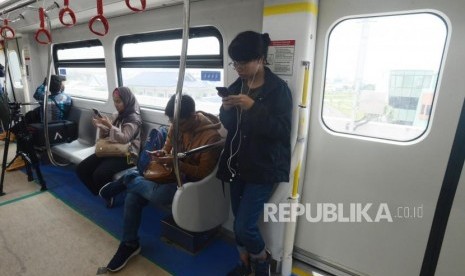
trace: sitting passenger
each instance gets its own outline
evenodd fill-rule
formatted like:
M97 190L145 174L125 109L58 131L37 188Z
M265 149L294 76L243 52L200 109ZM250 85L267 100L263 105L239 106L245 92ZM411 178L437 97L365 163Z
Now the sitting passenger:
M94 125L99 128L99 137L104 138L108 137L112 142L123 143L130 143L130 160L126 157L97 157L95 153L86 158L78 165L76 170L79 178L94 195L97 195L102 186L111 181L114 174L129 168L136 164L140 146L140 130L142 122L140 115L140 110L139 105L135 97L127 87L118 87L113 92L113 99L115 107L118 113L115 119L112 122L108 117L104 116L101 118L95 116L92 121Z
M125 200L123 222L123 233L122 240L116 253L107 266L108 271L117 271L122 269L130 258L138 254L141 248L139 244L138 229L141 222L141 215L143 207L150 203L158 205L162 205L171 203L177 188L176 183L166 184L160 184L147 180L142 176L137 176L127 183L127 194ZM220 141L221 137L218 131L220 127L219 121L213 122L200 112L195 112L195 101L189 96L183 94L181 102L181 111L179 122L180 151L185 151ZM221 149L217 149L205 151L191 155L179 162L179 167L183 181L198 181L210 174L215 167ZM173 158L166 154L172 153L173 126L168 132L168 137L162 150L155 151L152 156L156 161L160 157L164 156L163 161L168 165L172 165ZM164 112L169 118L170 122L173 122L175 96L172 96L168 102ZM120 181L110 182L106 187L110 192L122 184ZM102 190L101 194L109 194Z
M56 75L52 75L50 82L50 95L48 98L48 112L50 117L49 121L63 120L67 120L72 106L72 98L64 92L65 87L63 83L67 78L64 76ZM40 104L41 106L37 107L33 110L26 113L25 118L27 124L43 122L43 110L42 106L44 98L45 93L46 79L36 90L33 96Z

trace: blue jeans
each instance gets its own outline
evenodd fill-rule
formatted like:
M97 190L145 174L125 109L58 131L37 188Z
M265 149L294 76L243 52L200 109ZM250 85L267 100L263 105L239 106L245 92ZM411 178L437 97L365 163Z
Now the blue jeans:
M264 205L270 198L274 185L271 183L267 183L257 184L235 179L230 183L231 203L232 211L235 217L234 226L235 239L240 251L245 248L246 251L252 255L257 255L265 249L265 244L258 228L258 220L264 209Z
M128 243L134 243L138 241L138 231L141 221L142 209L149 203L157 205L165 205L171 203L176 192L177 188L176 184L160 184L147 180L142 176L138 176L128 183L127 184L126 196L125 200L123 222L123 234L122 241Z

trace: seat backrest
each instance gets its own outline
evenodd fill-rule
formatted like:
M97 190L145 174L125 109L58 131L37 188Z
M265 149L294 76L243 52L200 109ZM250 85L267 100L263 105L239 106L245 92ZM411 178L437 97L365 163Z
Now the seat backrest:
M78 122L78 141L82 144L91 146L95 145L96 138L97 132L96 127L94 127L92 123L92 119L94 115L92 110L83 109L79 109L74 107L72 107L70 111L69 120Z
M221 182L216 176L217 167L206 177L199 181L186 183L180 188L176 192L173 200L172 207L173 218L178 226L186 230L193 232L201 232L213 229L227 221L229 216L229 184Z

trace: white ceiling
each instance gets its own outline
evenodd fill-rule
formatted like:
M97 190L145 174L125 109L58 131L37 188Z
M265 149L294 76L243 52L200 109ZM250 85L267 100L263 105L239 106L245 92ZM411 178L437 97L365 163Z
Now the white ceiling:
M62 26L58 19L58 15L60 10L63 6L65 0L0 0L0 19L8 18L14 22L8 23L17 33L35 31L39 26L39 15L37 10L40 6L46 8L54 5L54 2L61 7L52 9L48 14L52 21L52 28L56 28ZM77 24L84 23L97 14L96 5L96 0L69 0L69 8L75 12L77 20ZM109 18L133 12L126 6L125 0L103 0L103 13L106 18ZM167 6L182 4L184 0L147 0L146 9L152 9ZM130 0L131 5L135 7L140 7L140 0ZM10 11L16 7L29 2L33 2L28 6Z

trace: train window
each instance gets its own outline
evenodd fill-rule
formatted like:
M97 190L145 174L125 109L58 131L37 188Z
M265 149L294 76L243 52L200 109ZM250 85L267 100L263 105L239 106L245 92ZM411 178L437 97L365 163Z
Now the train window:
M11 77L13 82L14 88L23 88L23 84L22 81L20 64L18 55L16 51L9 51L9 66Z
M22 89L23 88L23 84L21 74L21 69L18 55L16 51L10 50L8 52L9 72L12 80L11 84L12 83L15 89L16 88ZM0 52L0 62L3 66L5 64L5 60L4 51ZM3 82L4 78L2 78L2 83L0 87L3 86Z
M136 96L141 106L149 108L164 109L169 97L175 93L178 77L182 38L181 30L168 31L119 37L116 43L116 53L119 83L130 88ZM224 86L224 81L222 37L217 29L210 27L191 28L186 61L186 69L184 79L183 93L190 95L195 99L197 109L217 114L221 103L221 98L217 96L216 86Z
M152 41L129 44L125 44L122 49L124 57L141 57L150 56L154 57L173 56L177 56L181 53L182 45L182 39L170 39L172 40ZM188 46L188 56L197 55L220 55L220 49L219 40L215 37L201 37L199 38L190 38ZM204 46L208 44L208 48Z
M333 132L405 142L416 139L425 133L431 119L433 100L435 96L439 74L447 37L447 27L445 21L437 15L433 12L345 19L334 26L328 38L322 110L322 122Z
M104 50L100 40L92 40L90 41L84 41L59 44L54 45L53 52L55 64L56 72L61 75L66 75L65 89L67 94L76 97L106 101L109 95L108 90L107 80L104 57Z

